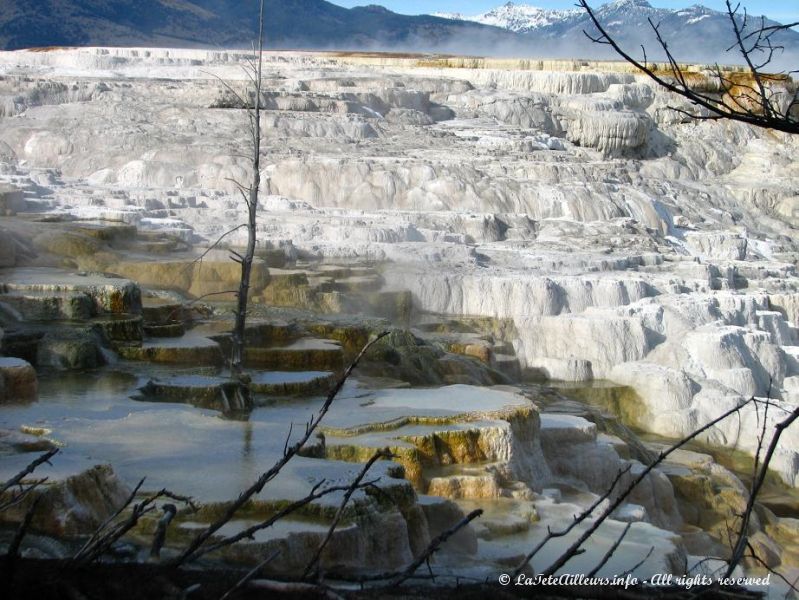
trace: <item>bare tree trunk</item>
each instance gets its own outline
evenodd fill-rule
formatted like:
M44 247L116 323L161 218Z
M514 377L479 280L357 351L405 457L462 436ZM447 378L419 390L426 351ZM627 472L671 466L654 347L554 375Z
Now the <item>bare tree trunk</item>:
M248 190L247 204L248 210L248 219L247 223L248 241L245 253L241 258L241 275L237 303L235 323L232 336L231 376L240 380L240 387L239 408L247 408L249 398L247 381L243 376L244 360L245 332L252 267L256 247L257 235L256 227L257 223L258 196L260 187L261 131L261 102L264 14L264 0L260 0L259 33L257 51L257 65L253 83L254 109L248 107L252 140L252 180Z

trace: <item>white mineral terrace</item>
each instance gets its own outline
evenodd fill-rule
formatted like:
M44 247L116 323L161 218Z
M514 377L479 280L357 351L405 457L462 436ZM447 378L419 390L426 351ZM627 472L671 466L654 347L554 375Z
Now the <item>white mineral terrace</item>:
M655 435L678 439L751 397L774 399L769 428L799 404L799 138L724 121L694 121L671 109L695 109L624 69L600 73L587 64L573 71L415 67L410 60L361 61L331 54L271 53L265 54L264 179L258 222L258 247L287 261L346 263L354 268L339 285L388 294L410 291L417 325L430 316L487 317L509 323L504 351L496 351L494 366L514 355L527 376L584 385L601 380L634 389L635 426ZM172 257L82 249L37 227L34 218L135 229L182 245L184 263L243 221L245 208L233 182L248 179L246 117L219 78L238 90L245 84L242 54L217 51L84 48L0 53L0 249L0 267L25 267L0 285L8 293L86 293L80 276L26 270L47 265L82 272L107 272L148 286L181 289L189 298L223 290L212 283L225 278L224 252L209 255L214 276L198 281L170 266ZM485 460L498 468L431 472L418 502L431 521L433 497L444 496L467 503L493 496L474 561L451 569L481 575L528 550L550 525L565 522L610 480L627 457L621 443L579 415L541 413L524 426L495 414L526 403L515 389L443 388L444 392L382 389L358 394L354 383L342 408L329 416L326 450L341 461L389 443L408 450L432 431L433 422L406 422L395 437L385 427L392 419L449 415L451 430L478 428ZM0 427L15 429L43 419L59 439L113 465L128 483L147 473L158 483L222 501L221 491L244 486L258 471L258 459L282 444L288 422L304 422L314 405L258 408L249 427L222 421L208 425L207 408L166 405L131 409L112 393L106 419L73 405L69 422L60 426L51 407L0 409ZM590 570L629 519L638 523L605 571L612 572L657 547L642 572L674 571L685 556L712 554L686 532L667 476L682 469L742 491L741 481L704 455L685 451L602 530L600 542L569 566ZM708 447L755 453L763 415L751 406L701 436ZM134 351L156 362L180 349L217 360L218 340L200 328L181 338L152 338ZM788 487L799 487L799 427L786 430L771 466ZM256 375L255 383L289 386L324 380L337 365L307 364L307 376ZM776 523L756 541L763 548L797 543L795 519L774 517ZM214 490L184 472L192 454L215 444L219 449L204 466L207 479L219 478ZM337 346L321 338L289 339L278 351L334 353ZM328 273L271 268L272 281L325 282ZM286 473L284 491L311 479L308 457ZM227 467L242 434L253 438L246 465ZM557 486L568 480L587 495L562 501ZM401 565L419 541L406 531L407 547L391 550ZM224 238L233 247L246 243L243 228ZM535 495L522 493L507 482L526 482ZM126 397L133 382L125 380L113 392ZM782 559L796 576L797 553ZM266 350L251 356L273 367ZM41 257L65 256L61 264Z

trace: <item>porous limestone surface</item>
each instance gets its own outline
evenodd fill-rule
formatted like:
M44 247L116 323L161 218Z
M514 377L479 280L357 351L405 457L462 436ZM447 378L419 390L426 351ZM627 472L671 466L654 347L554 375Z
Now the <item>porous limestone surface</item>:
M799 277L797 273L797 137L730 122L695 121L669 107L697 110L632 73L618 73L423 67L400 61L379 64L309 53L266 53L265 62L263 191L258 224L259 249L288 260L329 258L385 263L383 291L410 291L417 311L511 319L516 327L513 346L521 367L545 376L576 382L605 377L632 386L653 416L642 424L656 433L680 437L749 396L772 396L788 411L796 406ZM14 190L13 213L51 218L99 220L135 225L140 232L167 233L200 251L241 223L244 211L235 183L248 177L246 117L216 75L241 86L243 55L232 52L94 48L0 54L0 120L0 185ZM44 237L32 245L58 250L86 269L119 265L84 240ZM797 434L786 434L773 465L788 484L799 482ZM736 435L724 424L706 434L713 443L753 450L757 425L746 421ZM224 238L232 246L245 244L244 229ZM19 239L13 248L16 265L25 256Z

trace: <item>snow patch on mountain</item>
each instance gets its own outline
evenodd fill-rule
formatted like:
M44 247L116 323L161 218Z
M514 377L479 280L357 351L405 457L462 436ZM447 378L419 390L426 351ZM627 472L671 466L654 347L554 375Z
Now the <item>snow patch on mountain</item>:
M566 21L578 18L582 15L582 11L578 9L558 10L545 9L524 4L516 4L512 2L507 3L482 14L471 16L467 16L460 13L435 13L434 16L445 18L470 21L506 29L519 33L526 33Z

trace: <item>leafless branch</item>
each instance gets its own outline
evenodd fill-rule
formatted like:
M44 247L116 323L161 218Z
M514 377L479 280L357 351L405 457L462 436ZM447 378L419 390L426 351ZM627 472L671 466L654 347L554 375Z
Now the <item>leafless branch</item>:
M452 527L438 535L433 539L425 550L401 573L387 584L390 587L395 587L400 585L412 576L420 566L428 561L435 552L439 549L441 545L476 518L480 517L483 513L483 509L476 509L468 514L460 521Z
M316 568L322 553L334 534L336 528L344 515L347 506L354 492L361 487L361 483L370 469L378 460L391 458L393 454L387 449L383 449L378 451L367 461L358 475L351 483L345 494L325 537L310 560L305 569L302 578L305 579Z
M630 463L624 468L619 470L606 491L601 495L588 507L579 514L575 516L568 526L561 530L557 531L552 531L549 527L545 537L529 552L518 566L514 573L514 577L518 576L543 547L552 539L566 536L578 525L588 518L599 505L611 496L616 486L624 475L630 471L632 464Z
M36 459L29 464L21 471L5 482L0 489L0 497L10 489L21 484L26 476L32 473L40 466L45 463L49 464L49 460L57 454L60 450L56 448L47 452Z
M79 549L75 556L75 557L79 556L88 550L105 531L108 526L130 505L141 488L146 478L142 478L128 496L123 504L107 518L94 531L87 542Z
M621 574L622 577L626 577L634 572L646 562L651 556L654 551L654 546L651 546L648 551L646 555L637 563L628 569L628 570Z
M255 533L268 528L284 518L294 513L316 500L333 493L349 491L351 485L332 486L320 489L326 481L322 480L311 491L307 496L295 501L278 511L267 519L259 523L221 540L217 543L205 546L197 550L193 558L195 559L208 553L216 551L224 547L229 546L245 539L253 539ZM378 481L374 480L363 484L358 485L355 489L364 489Z
M202 547L214 533L234 517L237 512L254 496L262 491L266 484L275 478L283 468L300 450L309 440L330 408L333 402L351 374L367 351L378 341L389 333L383 332L367 343L330 391L325 401L319 411L308 423L304 435L293 445L287 446L282 456L248 488L242 492L236 500L231 503L220 518L198 534L195 538L173 563L177 566L191 561L199 555Z
M130 515L119 523L112 525L113 520L126 508L131 504L135 492L130 496L125 504L116 513L112 520L107 520L95 533L87 544L73 556L70 562L74 564L87 564L96 560L104 553L117 541L137 525L141 517L155 509L154 505L157 500L164 497L187 503L193 506L190 499L173 493L166 489L162 489L158 492L133 505ZM137 488L141 486L143 479Z
M776 76L762 71L771 61L775 50L779 48L771 43L771 35L790 26L767 26L763 25L754 31L744 32L747 25L745 14L743 24L739 24L737 15L738 7L734 7L727 1L727 12L732 24L737 46L745 61L755 85L746 90L745 82L725 78L717 64L714 71L720 81L723 93L720 98L699 92L692 86L661 33L659 25L650 21L650 25L665 56L673 81L661 76L648 61L645 52L643 62L636 59L624 50L604 27L586 0L578 0L578 6L585 10L594 26L600 33L596 37L584 32L587 37L597 44L608 45L620 56L662 87L687 99L694 104L705 109L717 119L728 119L756 126L794 134L799 133L799 122L791 113L792 106L781 112L772 103L773 93L766 84L767 81L784 81L786 75ZM752 55L763 51L767 57L760 63L755 63ZM753 38L754 42L747 46L746 41ZM736 93L735 88L744 91ZM758 109L753 111L750 105Z
M280 552L279 550L269 555L262 561L254 567L220 598L220 600L226 600L232 596L236 592L241 589L246 585L257 575L260 570L270 562L279 556Z
M12 562L16 559L22 542L29 528L36 510L41 499L41 495L40 497L35 498L28 509L7 550L7 559Z
M623 531L600 561L586 576L590 578L596 575L602 567L604 567L613 555L631 528L632 523L627 523Z
M225 232L218 237L215 242L208 247L201 255L185 265L181 271L181 275L183 273L195 264L202 261L204 257L219 245L225 237L247 226L247 224L241 224Z
M753 484L746 508L742 516L736 544L724 577L730 577L732 573L743 557L748 540L748 527L757 497L766 477L769 466L782 434L799 416L799 406L789 416L775 425L773 434L761 465L756 479Z
M542 574L546 577L555 573L572 558L576 555L583 543L591 537L601 525L626 499L639 484L661 463L671 454L712 427L734 414L739 413L741 409L753 402L754 398L750 399L727 411L687 436L683 438L659 454L656 459L642 470L616 499L609 503L605 509L592 525L585 530L571 546L556 559ZM795 415L799 417L799 407ZM770 459L768 453L766 459Z

